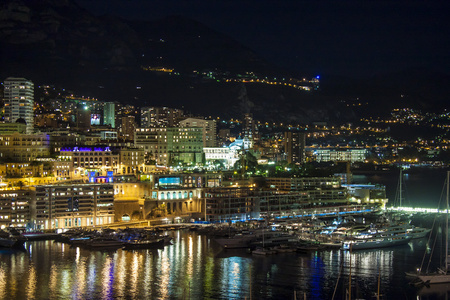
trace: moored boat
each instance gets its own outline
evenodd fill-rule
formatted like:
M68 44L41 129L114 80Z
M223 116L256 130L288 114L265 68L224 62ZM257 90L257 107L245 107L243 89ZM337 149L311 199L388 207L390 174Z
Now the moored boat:
M99 238L94 238L87 242L86 245L91 248L120 248L124 246L124 243L121 241L113 238L105 237L97 237Z
M164 238L160 238L158 239L135 239L127 241L124 241L124 249L130 250L133 249L142 249L159 248L163 248L165 244L165 242Z
M342 248L344 250L357 250L374 249L402 245L406 244L411 240L411 236L407 234L407 230L405 225L390 225L377 228L372 228L368 231L362 232L358 235L354 236L351 238L343 241Z
M12 237L8 238L4 238L0 237L0 247L11 248L18 248L23 247L25 240Z
M9 248L18 248L23 247L25 240L25 239L19 236L14 236L2 230L0 230L0 247Z
M36 232L25 232L21 234L21 235L29 241L38 240L53 240L57 238L58 234L53 232L44 232L38 231Z
M251 252L253 253L251 254L260 255L272 255L277 253L277 251L269 248L259 247L261 248L257 248Z

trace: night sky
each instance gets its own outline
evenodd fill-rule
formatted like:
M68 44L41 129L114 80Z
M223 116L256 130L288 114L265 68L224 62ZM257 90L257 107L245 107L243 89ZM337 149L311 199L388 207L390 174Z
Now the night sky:
M95 14L117 15L128 19L153 20L171 15L182 15L198 21L220 32L227 34L251 49L268 61L301 73L341 75L352 77L364 77L391 72L403 71L413 68L423 68L450 74L450 1L304 1L274 0L222 1L202 0L184 1L176 0L77 0L79 4Z

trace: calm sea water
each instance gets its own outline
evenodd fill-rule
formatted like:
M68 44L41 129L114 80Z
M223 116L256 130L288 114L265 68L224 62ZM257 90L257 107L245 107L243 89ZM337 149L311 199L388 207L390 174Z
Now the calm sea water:
M412 272L421 264L424 253L431 251L427 239L414 240L407 245L379 250L368 250L352 253L333 250L306 254L288 253L264 257L249 254L244 250L223 251L212 239L187 230L170 232L174 238L173 244L162 249L126 251L94 251L51 241L26 242L24 250L0 249L0 299L233 299L294 299L296 293L296 299L333 299L344 299L348 283L352 282L352 298L372 299L378 288L378 279L384 299L446 299L450 286L444 285L419 288L410 285L403 272ZM445 171L412 174L405 176L406 187L411 200L418 206L432 207L439 201L445 176ZM387 184L388 194L394 194L399 177L394 174L388 176L367 176L366 182ZM429 268L434 271L437 263L435 259Z
M440 201L443 206L446 194L446 190L444 190L444 183L446 182L447 170L443 169L435 169L417 168L403 174L403 182L402 186L403 194L403 206L408 206L428 208L436 208ZM388 205L394 204L396 200L396 196L399 184L399 172L388 172L386 173L371 175L354 175L354 183L363 183L382 184L386 186L386 193L389 200Z
M339 251L326 251L307 254L287 253L264 257L249 254L244 250L225 251L207 237L185 230L173 231L174 243L162 249L129 251L121 250L110 252L88 250L51 241L27 242L24 251L0 249L0 299L212 299L294 299L294 292L298 299L331 299L335 290L335 299L343 299L351 277L353 295L369 300L377 290L379 273L381 292L388 299L439 299L437 292L426 288L421 290L409 285L403 273L419 266L427 246L427 239L415 240L407 245L381 250L369 250L351 253ZM424 292L431 293L431 297L421 296Z

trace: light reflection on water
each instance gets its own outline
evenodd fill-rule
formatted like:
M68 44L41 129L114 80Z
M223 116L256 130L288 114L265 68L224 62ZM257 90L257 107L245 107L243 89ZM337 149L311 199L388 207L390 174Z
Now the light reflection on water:
M27 299L35 299L36 297L36 287L37 281L36 276L36 272L33 264L31 264L29 269L28 278L28 283L26 289Z
M174 244L161 249L128 251L120 250L112 252L92 251L49 241L39 241L26 243L26 251L0 251L0 299L108 299L113 298L144 299L250 299L251 294L253 299L292 299L295 291L300 299L304 294L309 299L330 299L335 287L339 300L348 286L351 256L352 285L354 290L359 290L363 298L370 298L377 288L379 271L381 275L381 288L385 295L389 295L388 299L415 297L417 291L409 285L404 276L404 271L413 271L421 261L422 255L426 248L426 240L415 241L408 246L400 246L395 248L354 252L329 251L306 254L288 253L265 257L253 256L242 250L223 252L220 247L206 237L187 231L172 232L175 236Z
M6 273L3 267L0 264L0 299L5 299L6 292Z

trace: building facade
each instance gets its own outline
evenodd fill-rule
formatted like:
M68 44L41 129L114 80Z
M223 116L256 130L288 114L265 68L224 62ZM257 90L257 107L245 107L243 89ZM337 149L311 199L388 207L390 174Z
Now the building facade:
M100 226L112 223L114 222L114 188L112 184L79 184L41 185L36 187L36 217L35 221L37 229L63 229L76 227L93 226Z
M217 144L216 139L217 134L216 121L214 120L208 120L197 118L187 118L187 119L180 121L180 127L198 127L202 128L203 132L203 147L216 147Z
M289 131L284 133L284 151L286 155L286 159L288 163L293 163L299 165L303 164L305 161L305 134L300 132L293 132Z
M352 163L359 162L364 162L368 154L367 149L363 148L358 149L313 149L313 154L317 162L343 161L347 161Z
M107 146L79 146L74 147L62 147L60 153L60 160L70 161L70 177L75 179L80 177L89 178L93 176L106 176L109 174L116 174L119 166L119 152Z
M158 165L168 166L180 163L183 164L198 164L203 162L203 136L202 129L197 127L189 128L183 128L173 127L169 128L140 128L135 131L135 146L144 149L146 157L155 160Z
M119 150L119 159L120 165L118 169L118 173L123 174L136 174L141 172L145 169L143 168L145 160L144 154L144 150L139 148L124 148Z
M5 113L4 118L6 123L15 123L19 119L23 119L26 123L26 134L33 134L34 124L34 115L33 111L34 105L34 86L33 82L24 78L17 78L9 77L4 82L4 99Z
M34 208L34 200L35 192L30 189L7 189L6 186L0 186L0 228L2 229L6 227L26 227L32 219L32 215Z
M121 119L121 137L125 140L129 141L133 141L136 128L135 116L127 115L127 116L123 116Z
M105 104L104 102L103 113L103 124L105 125L109 125L112 127L110 128L115 128L115 103L111 102L106 102Z
M142 107L141 110L141 119L140 128L146 128L173 127L178 126L181 119L184 115L183 111L179 109L175 109L166 107Z
M28 161L32 161L39 157L48 157L50 153L50 137L46 134L24 134L14 133L12 134L8 134L0 135L0 158L23 162Z

